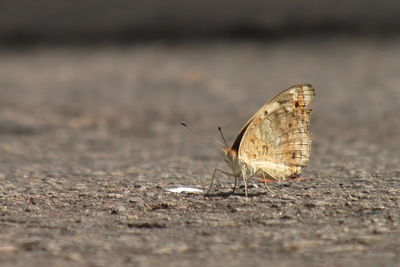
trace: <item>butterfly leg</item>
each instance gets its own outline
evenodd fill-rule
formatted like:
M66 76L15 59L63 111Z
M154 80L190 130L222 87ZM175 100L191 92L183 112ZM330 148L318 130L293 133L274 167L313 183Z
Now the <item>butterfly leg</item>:
M242 171L242 176L244 184L245 190L245 194L247 198L248 196L248 191L247 180L248 180L254 177L255 176L259 175L259 173L260 169L256 171L256 172L249 176L246 175L246 171Z
M206 195L208 195L212 188L214 179L215 176L217 171L229 176L235 176L231 173L227 172L220 169L215 168L213 173L210 186L207 192L206 191ZM235 179L235 188L236 186L236 177Z
M247 179L243 174L243 179L245 190L245 196L248 197L248 192L247 183Z
M242 175L245 188L245 193L246 197L248 197L248 193L247 180L248 180L254 177L254 176L258 176L260 173L261 172L262 172L264 176L264 174L261 169L258 169L257 171L250 176L248 177L247 178L244 172L242 172Z
M265 181L267 181L265 176L265 172L262 172L264 184L267 190L271 193L272 192L267 185L267 182Z
M236 174L235 176L235 181L234 186L231 193L232 195L234 193L237 185L237 180L238 178Z

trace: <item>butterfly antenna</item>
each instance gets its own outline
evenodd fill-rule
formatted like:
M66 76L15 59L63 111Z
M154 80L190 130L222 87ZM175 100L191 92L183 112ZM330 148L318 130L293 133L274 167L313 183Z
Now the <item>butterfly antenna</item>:
M228 145L224 136L222 132L222 130L220 126L219 125L218 129L221 135L222 139L223 140L226 147L228 147Z
M209 136L203 134L197 130L191 127L184 122L182 121L181 120L180 124L188 129L193 132L204 138L208 139L214 142L215 142L220 145L222 146L225 144L223 144L219 141Z

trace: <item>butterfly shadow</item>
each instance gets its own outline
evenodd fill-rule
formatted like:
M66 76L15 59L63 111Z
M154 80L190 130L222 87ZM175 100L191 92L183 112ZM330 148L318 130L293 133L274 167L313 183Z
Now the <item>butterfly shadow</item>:
M222 197L226 198L232 196L237 196L246 197L246 196L245 192L235 192L229 191L231 192L219 192L206 194L203 196L210 198L218 197ZM264 191L266 192L252 192L247 194L247 197L256 197L269 195L272 193L268 191Z

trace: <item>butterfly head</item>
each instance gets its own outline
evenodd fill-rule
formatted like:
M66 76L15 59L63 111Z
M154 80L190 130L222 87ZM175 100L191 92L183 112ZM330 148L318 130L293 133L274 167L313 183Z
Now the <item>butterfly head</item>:
M224 136L222 132L221 127L218 127L218 129L221 135L223 141L225 145L220 148L220 150L223 156L225 162L230 166L234 173L237 173L239 164L238 163L238 154L236 150L229 147Z
M235 165L236 167L238 163L238 156L237 151L228 147L221 147L220 150L223 156L225 162L227 162L229 166L233 169L235 169Z
M234 150L228 147L222 147L221 149L220 147L221 153L222 153L225 160L226 161L232 161L237 158L237 152Z

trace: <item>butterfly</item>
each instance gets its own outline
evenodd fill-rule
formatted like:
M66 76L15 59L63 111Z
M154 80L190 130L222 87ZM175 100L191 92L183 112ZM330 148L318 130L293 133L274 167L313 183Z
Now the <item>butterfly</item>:
M235 177L234 192L238 178L242 178L245 188L245 195L248 196L247 181L253 177L259 177L268 178L280 181L298 175L302 168L306 166L309 160L311 147L311 135L309 131L310 119L311 111L308 107L315 95L315 89L309 84L302 84L293 86L282 92L263 105L244 125L235 139L232 146L228 146L220 128L219 129L225 144L220 150L224 159L232 171L228 172L216 168L213 174L211 184L207 194L210 192L216 172L220 172L227 175Z

